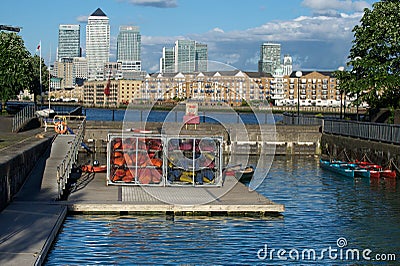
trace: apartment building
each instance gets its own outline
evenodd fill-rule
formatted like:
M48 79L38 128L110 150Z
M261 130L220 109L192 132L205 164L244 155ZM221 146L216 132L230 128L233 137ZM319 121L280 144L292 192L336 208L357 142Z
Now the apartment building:
M144 99L152 101L157 100L189 99L213 105L217 105L226 103L232 106L237 106L241 105L243 99L250 100L256 100L261 101L266 99L267 93L263 84L267 84L267 78L270 75L261 74L257 72L245 72L238 70L233 71L225 71L203 72L183 74L184 73L157 73L147 76L144 81L142 90Z
M137 100L141 100L142 99L142 95L141 91L142 87L142 80L121 80L119 81L118 92L118 103L126 105L133 102Z
M340 107L341 94L337 79L333 76L333 72L325 72L310 71L306 72L303 72L301 77L297 77L294 73L287 77L286 83L288 86L285 90L285 97L283 101L281 101L279 105L297 105L298 99L300 100L300 106L317 106Z
M268 73L252 72L247 72L237 70L231 71L204 72L183 74L184 73L157 73L147 76L144 81L142 90L144 99L151 100L191 99L213 105L224 102L234 106L238 106L242 104L242 99L251 102L269 102L277 106L296 106L299 98L301 106L340 106L340 92L336 78L332 77L332 72L320 72L314 71L304 72L302 76L298 78L294 73L290 75L286 75L281 71L276 71L274 75Z
M142 80L110 80L110 95L106 97L104 90L107 85L107 81L91 81L85 83L84 96L84 104L91 106L117 106L121 104L127 104L134 101L165 101L190 99L206 105L218 105L227 104L231 106L241 106L242 102L271 104L277 106L296 106L299 98L300 106L319 106L340 107L340 91L336 78L332 77L332 72L321 72L313 71L303 72L299 78L295 74L284 75L282 71L277 71L273 74L235 70L233 71L222 71L187 73L159 73L149 74Z
M142 94L141 90L142 86L142 80L103 80L101 81L87 81L84 83L83 94L83 103L85 106L100 107L117 107L120 105L125 105L142 98ZM108 86L108 92L105 90Z

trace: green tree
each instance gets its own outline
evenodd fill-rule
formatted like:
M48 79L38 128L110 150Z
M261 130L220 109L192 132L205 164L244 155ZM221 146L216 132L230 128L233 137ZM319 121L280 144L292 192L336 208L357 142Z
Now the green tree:
M341 90L359 98L354 104L359 104L365 101L373 108L379 108L383 107L396 108L400 108L400 4L400 0L383 0L373 4L372 9L365 9L364 14L359 24L353 28L354 38L348 59L349 70L345 71L336 71L336 76L340 81Z
M0 32L0 100L4 102L15 97L19 92L28 89L34 93L36 100L36 95L40 95L41 90L40 81L40 63L42 66L42 91L44 92L48 90L49 84L49 73L43 59L36 55L32 56L26 48L25 49L24 43L21 37L15 33L10 33Z
M31 87L32 76L31 54L25 48L22 38L15 33L10 33L0 32L0 97L3 102L13 98L20 91Z

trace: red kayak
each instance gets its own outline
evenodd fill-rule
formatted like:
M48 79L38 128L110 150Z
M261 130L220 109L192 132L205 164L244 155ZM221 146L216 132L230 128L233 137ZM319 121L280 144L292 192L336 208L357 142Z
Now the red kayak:
M81 168L83 172L96 173L106 172L107 170L107 166L105 165L94 166L90 165L83 165Z
M396 172L393 170L387 169L383 169L383 167L379 165L364 161L360 161L362 162L354 162L362 168L364 168L370 171L370 177L377 178L381 177L384 178L396 178Z
M394 170L386 169L384 170L382 170L381 175L381 177L390 178L396 178L396 172Z

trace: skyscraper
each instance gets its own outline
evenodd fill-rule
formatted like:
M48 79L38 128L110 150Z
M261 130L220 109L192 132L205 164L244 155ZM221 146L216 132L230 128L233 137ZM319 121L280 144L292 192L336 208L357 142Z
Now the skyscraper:
M110 40L110 30L109 19L99 7L95 12L90 15L88 19L88 23L86 27L86 55L88 63L88 80L99 80L104 79L104 64L109 62Z
M195 45L196 56L195 61L196 59L195 70L197 72L206 72L208 68L208 49L207 44L203 44L197 43Z
M258 71L263 73L267 73L274 74L277 69L280 68L281 64L281 46L280 44L270 43L265 43L261 45L260 54L260 59L258 63Z
M195 70L195 60L196 56L195 47L195 41L191 40L177 40L175 43L175 71L178 72L187 73L194 72Z
M160 73L170 72L178 72L187 73L196 72L207 71L208 53L208 49L206 44L201 44L191 40L176 40L174 48L163 48L163 54L160 60Z
M174 48L171 48L163 47L162 53L162 57L160 60L160 73L171 73L175 72L175 55Z
M139 27L135 26L121 26L119 30L119 34L117 40L117 62L120 62L122 65L122 70L126 70L141 71L141 35L139 31Z
M60 62L64 58L68 58L72 59L72 58L81 56L80 41L80 25L62 24L59 27L58 45L57 54L57 61Z

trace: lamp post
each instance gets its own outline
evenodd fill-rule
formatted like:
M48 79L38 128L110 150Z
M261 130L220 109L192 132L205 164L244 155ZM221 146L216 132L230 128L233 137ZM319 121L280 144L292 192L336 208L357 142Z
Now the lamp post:
M356 108L356 121L359 121L359 104L358 100L359 96L359 92L357 89L356 99L357 103ZM355 70L356 72L356 79L358 82L360 75L359 71L360 73L358 66ZM361 59L363 59L359 56L356 56L354 59L356 62Z
M342 119L342 110L343 104L342 106L343 98L343 92L341 88L340 89L340 119ZM344 71L344 67L342 66L341 65L338 69L338 71L344 72L342 71Z
M300 86L299 82L302 75L302 72L300 71L296 71L295 76L296 74L297 80L297 121L299 125L300 104Z

